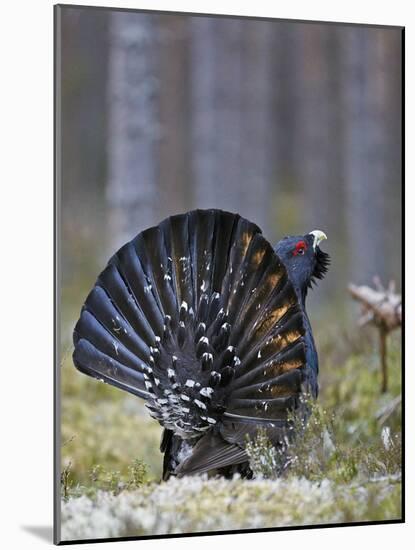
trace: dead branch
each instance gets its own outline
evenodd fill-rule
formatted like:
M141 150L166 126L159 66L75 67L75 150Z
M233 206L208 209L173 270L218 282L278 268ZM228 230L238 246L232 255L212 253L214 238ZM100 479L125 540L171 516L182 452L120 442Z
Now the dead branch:
M394 286L392 282L387 289L383 288L377 280L377 290L371 288L367 286L357 286L353 284L349 285L348 289L353 298L361 303L362 307L362 316L359 322L360 325L371 323L380 326L382 325L388 332L401 326L402 320L402 303L401 296L395 293Z
M402 401L402 397L403 396L399 395L390 401L383 407L377 412L376 417L381 425L385 423L394 412L401 406Z
M376 289L366 286L358 286L353 284L349 284L348 289L352 297L360 303L362 307L361 316L359 320L359 326L370 324L375 325L379 331L379 350L381 366L381 391L386 393L388 386L387 349L387 335L393 330L401 326L402 322L402 303L401 296L396 293L395 288L395 283L391 281L386 289L382 284L379 277L375 277L373 282Z

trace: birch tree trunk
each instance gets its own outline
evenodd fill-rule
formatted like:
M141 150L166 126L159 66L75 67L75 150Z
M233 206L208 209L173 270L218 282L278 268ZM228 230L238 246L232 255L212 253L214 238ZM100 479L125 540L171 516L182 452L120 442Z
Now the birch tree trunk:
M108 93L109 111L108 150L109 174L107 190L107 200L109 208L109 248L114 250L141 230L156 222L157 185L158 175L156 156L159 136L159 124L158 103L159 85L157 77L157 32L155 15L113 12L110 19L110 40Z

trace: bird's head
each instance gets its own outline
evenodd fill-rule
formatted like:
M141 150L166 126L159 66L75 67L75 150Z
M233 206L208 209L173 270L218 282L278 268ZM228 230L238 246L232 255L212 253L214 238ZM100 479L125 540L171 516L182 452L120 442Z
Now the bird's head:
M330 261L329 255L321 250L319 244L324 240L328 238L325 233L319 230L315 230L303 236L288 236L281 240L277 245L275 250L287 269L289 277L294 286L304 299L307 293L307 289L316 283L316 279L322 279L327 272Z

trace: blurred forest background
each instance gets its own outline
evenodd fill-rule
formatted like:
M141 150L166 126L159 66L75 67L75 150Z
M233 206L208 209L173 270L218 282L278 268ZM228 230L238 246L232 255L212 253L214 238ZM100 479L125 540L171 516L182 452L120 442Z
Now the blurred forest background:
M258 224L271 244L288 234L303 234L317 228L326 232L329 240L322 247L331 254L332 266L326 278L312 294L309 308L321 359L322 401L332 410L341 410L343 422L339 436L346 450L363 441L367 449L380 439L379 415L390 399L400 395L400 344L398 336L390 348L391 386L389 395L379 397L377 345L352 321L356 317L346 290L347 283L370 284L374 275L401 283L401 200L402 30L397 28L114 11L62 6L58 13L58 100L60 104L61 205L61 316L63 411L63 466L71 465L74 481L86 483L88 469L99 463L125 472L129 461L139 454L157 477L161 463L157 448L160 428L147 416L139 400L80 375L72 366L72 331L84 299L111 254L140 231L170 215L196 208L216 207L237 212ZM400 412L394 421L392 433L400 431Z
M111 253L140 231L170 215L194 208L217 207L237 212L258 224L272 244L286 234L301 234L317 228L325 231L329 238L326 247L333 259L332 269L318 297L318 306L339 301L347 282L369 283L374 275L400 282L401 258L401 29L327 24L124 12L64 7L61 12L62 24L62 249L63 286L76 284L82 276L90 287Z

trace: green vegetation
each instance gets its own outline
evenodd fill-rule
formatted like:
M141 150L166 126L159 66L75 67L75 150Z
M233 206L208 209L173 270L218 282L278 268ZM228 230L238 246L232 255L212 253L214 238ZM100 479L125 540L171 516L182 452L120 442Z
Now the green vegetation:
M120 471L108 471L100 464L95 465L89 472L89 480L87 485L82 485L78 483L74 485L72 477L71 462L63 469L61 477L62 499L66 501L73 497L85 495L95 499L100 491L104 491L116 496L123 491L131 491L136 489L148 482L147 465L137 458L128 467L128 476L123 476Z
M85 487L91 484L91 473L99 464L109 474L118 475L124 483L130 474L129 469L136 459L148 466L148 479L159 479L161 474L161 455L159 451L161 428L149 415L142 401L117 389L81 374L73 367L71 358L68 354L63 363L62 370L62 447L61 451L63 468L70 464L70 477L73 489L79 485Z

